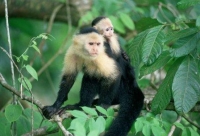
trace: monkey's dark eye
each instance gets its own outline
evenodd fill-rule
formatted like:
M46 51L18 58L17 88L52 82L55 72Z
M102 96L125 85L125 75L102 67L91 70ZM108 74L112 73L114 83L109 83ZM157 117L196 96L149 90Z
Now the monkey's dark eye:
M89 45L93 45L93 43L91 42L89 42Z
M106 31L109 31L109 28L107 28Z
M97 43L98 47L101 43Z

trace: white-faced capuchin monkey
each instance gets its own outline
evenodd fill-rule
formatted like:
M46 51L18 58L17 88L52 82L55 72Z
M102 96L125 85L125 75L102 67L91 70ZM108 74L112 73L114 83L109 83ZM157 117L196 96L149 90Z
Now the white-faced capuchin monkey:
M59 110L63 103L68 99L67 96L70 90L76 79L76 77L79 72L83 72L84 74L81 90L84 90L85 94L80 94L84 99L83 106L91 106L94 97L99 93L100 100L99 104L102 106L109 106L114 98L118 88L119 88L121 73L118 65L115 60L111 58L107 55L105 51L104 40L103 36L98 33L96 29L90 27L81 30L80 33L74 36L72 44L67 51L65 56L64 63L63 74L57 98L55 102L52 106L45 106L42 110L44 116L48 119L50 119L52 115L56 114Z
M104 43L104 38L98 34L97 30L91 27L90 28L86 28L80 31L80 33L75 36L72 44L68 50L65 57L65 61L63 71L63 75L60 86L60 89L58 93L58 96L55 102L52 106L45 106L42 110L45 117L49 119L53 115L61 112L68 109L80 109L80 106L87 106L91 107L95 96L99 95L98 103L97 104L105 108L109 107L113 103L120 104L120 108L117 116L111 125L110 129L105 134L105 136L126 136L130 129L133 123L139 115L143 105L143 101L144 97L143 94L138 86L134 77L129 78L126 74L126 68L129 63L120 55L122 57L118 57L120 61L116 61L117 58L113 54L111 48ZM78 72L80 72L81 70L84 74L80 92L80 102L74 105L68 105L60 109L63 103L68 99L67 96L76 78ZM130 73L134 76L134 71L128 69ZM130 85L132 83L135 85Z

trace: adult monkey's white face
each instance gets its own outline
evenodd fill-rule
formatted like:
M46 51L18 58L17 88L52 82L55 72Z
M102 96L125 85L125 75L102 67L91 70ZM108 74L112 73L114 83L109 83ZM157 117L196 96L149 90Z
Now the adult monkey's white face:
M104 45L103 47L104 40L102 36L102 35L95 33L88 33L90 34L85 34L77 35L74 40L76 40L73 42L78 43L74 46L76 46L77 55L81 55L83 58L88 59L92 59L92 60L97 58L100 54L104 52L105 50Z

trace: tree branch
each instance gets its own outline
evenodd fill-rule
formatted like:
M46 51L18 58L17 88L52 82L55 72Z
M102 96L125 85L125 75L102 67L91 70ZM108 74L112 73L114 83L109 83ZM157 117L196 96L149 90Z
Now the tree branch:
M58 0L14 0L8 0L8 5L9 11L8 16L9 14L9 18L27 18L43 20L49 20L50 17L52 12L52 9L57 6L62 5L62 7L55 19L55 21L68 22L68 19L66 11L66 3L59 2ZM72 14L72 24L77 26L79 18L88 11L90 10L92 4L92 0L69 0L69 4L70 10ZM0 17L4 17L5 13L4 8L5 10L5 6L3 1L0 1Z
M176 126L174 124L171 128L170 132L169 132L168 136L172 136L176 128ZM179 123L181 121L182 117L180 115L177 120L175 122Z
M48 127L46 126L44 127L43 127L36 129L31 132L21 135L24 136L33 136L31 135L36 136L38 136L45 135L58 132L59 131L58 128L56 128L49 132L50 131L47 132Z
M181 116L191 124L200 130L200 126L192 121L191 119L184 114Z
M32 101L32 98L27 96L23 94L20 94L20 91L17 90L8 84L7 83L2 74L0 72L0 83L3 87L12 92L16 95L23 100L26 100L30 102L31 103L33 101L33 105L34 104L41 109L45 106L38 100L33 98L33 99Z

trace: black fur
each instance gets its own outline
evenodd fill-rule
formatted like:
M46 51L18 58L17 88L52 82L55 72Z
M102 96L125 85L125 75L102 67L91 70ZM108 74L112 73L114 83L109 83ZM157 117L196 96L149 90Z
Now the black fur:
M92 21L91 26L94 26L103 19L107 18L104 16L100 16L96 18Z
M79 33L80 34L86 34L94 32L99 34L97 30L95 28L91 27L86 27L82 29L81 29Z

